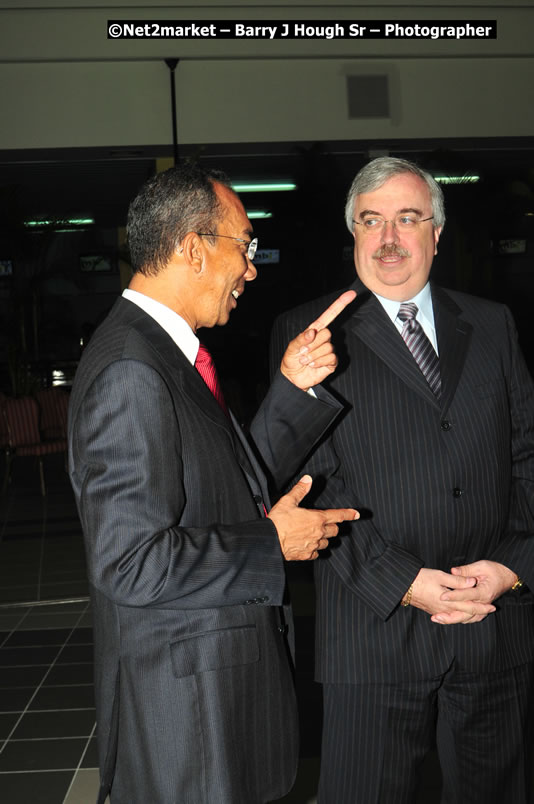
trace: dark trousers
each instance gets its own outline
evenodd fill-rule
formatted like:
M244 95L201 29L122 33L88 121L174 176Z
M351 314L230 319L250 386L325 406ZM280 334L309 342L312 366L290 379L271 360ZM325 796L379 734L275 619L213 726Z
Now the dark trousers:
M436 744L443 775L442 804L529 804L533 757L532 735L534 663L493 674L468 673L452 665L447 674L431 680L390 684L324 684L324 723L318 804L414 804L418 784L418 772L426 754Z

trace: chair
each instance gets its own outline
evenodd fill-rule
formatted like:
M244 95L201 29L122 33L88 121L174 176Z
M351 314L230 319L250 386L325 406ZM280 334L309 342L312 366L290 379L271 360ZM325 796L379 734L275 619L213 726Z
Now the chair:
M27 396L18 398L7 398L4 403L3 412L8 438L8 446L6 454L6 470L3 487L4 494L11 479L11 465L15 457L37 457L39 464L41 491L42 495L46 496L46 489L44 477L43 456L51 453L66 452L67 442L65 438L57 439L45 442L41 440L39 429L39 408L36 400Z
M63 389L56 387L51 387L37 391L35 395L40 409L39 430L44 441L61 439L65 439L67 432L67 415L69 400L69 394Z
M4 403L7 397L4 393L0 391L0 450L3 454L5 458L4 463L4 469L7 465L7 461L8 439L7 428L3 412Z
M7 426L6 426L4 417L3 412L4 403L7 398L5 394L0 391L0 449L3 450L7 448L8 444Z

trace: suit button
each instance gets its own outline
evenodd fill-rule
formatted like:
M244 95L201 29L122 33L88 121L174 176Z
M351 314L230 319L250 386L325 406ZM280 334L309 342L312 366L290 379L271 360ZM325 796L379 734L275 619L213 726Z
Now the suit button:
M263 603L267 603L269 601L269 597L267 596L266 596L261 599L261 600Z
M451 425L449 421L447 420L442 420L440 425L442 430L444 431L448 431L450 429Z
M463 490L457 487L455 487L454 489L453 487L452 493L455 498L458 498L462 496L463 494Z

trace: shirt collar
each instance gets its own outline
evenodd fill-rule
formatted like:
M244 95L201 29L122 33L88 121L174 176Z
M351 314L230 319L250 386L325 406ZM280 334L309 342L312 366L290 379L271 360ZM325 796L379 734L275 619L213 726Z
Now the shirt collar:
M156 321L169 335L184 354L190 363L194 365L198 353L199 341L187 322L179 315L165 305L146 295L127 287L121 295L142 309Z
M434 329L434 317L430 284L427 282L420 292L414 297L404 301L416 303L418 310L417 319L424 317ZM386 298L375 293L376 298L380 301L390 319L394 322L398 314L400 306L400 302Z

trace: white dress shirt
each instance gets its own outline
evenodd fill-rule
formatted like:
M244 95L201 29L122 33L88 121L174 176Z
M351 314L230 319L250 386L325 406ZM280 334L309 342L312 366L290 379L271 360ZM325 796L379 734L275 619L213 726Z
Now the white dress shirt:
M415 303L418 308L416 319L420 324L433 346L437 354L439 354L436 334L430 285L427 283L419 293L414 298L405 301ZM397 316L400 308L400 302L385 298L375 293L374 294L400 333L402 333L403 323Z
M195 363L199 347L199 340L186 321L171 309L165 305L146 295L128 288L123 291L122 296L137 305L155 320L170 336L193 366Z

